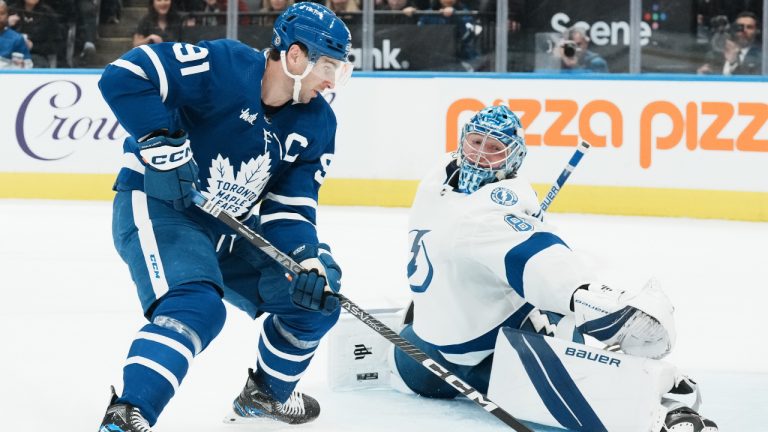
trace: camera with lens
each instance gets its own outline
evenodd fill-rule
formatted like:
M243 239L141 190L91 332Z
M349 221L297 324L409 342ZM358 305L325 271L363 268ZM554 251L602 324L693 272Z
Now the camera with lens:
M724 15L718 15L711 18L710 23L710 28L712 33L724 33L729 29L730 25L728 17Z
M733 34L740 32L743 32L745 29L745 25L743 24L734 24L734 25L730 27L730 32Z
M575 42L570 40L566 41L564 41L562 45L563 53L565 57L571 58L575 56L577 51L577 46Z

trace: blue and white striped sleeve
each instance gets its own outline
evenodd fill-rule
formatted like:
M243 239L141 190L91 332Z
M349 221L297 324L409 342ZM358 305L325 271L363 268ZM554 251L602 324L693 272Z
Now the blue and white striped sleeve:
M205 95L201 90L206 88L210 67L207 48L184 43L163 43L152 45L144 45L134 48L107 66L99 82L99 87L104 98L123 127L134 137L139 138L153 131L164 128L171 130L178 128L174 111L181 106L204 103Z

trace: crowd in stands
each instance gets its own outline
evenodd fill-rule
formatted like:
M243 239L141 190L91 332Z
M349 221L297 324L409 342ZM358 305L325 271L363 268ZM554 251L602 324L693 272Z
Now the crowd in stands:
M0 68L15 67L78 67L77 59L84 59L95 52L99 24L118 24L122 18L122 0L0 0ZM691 0L696 16L696 39L710 51L702 56L702 64L694 71L700 74L762 74L761 28L762 0ZM496 0L373 0L378 23L387 23L386 17L397 17L397 23L420 26L449 25L455 29L456 61L466 71L489 70L490 55L479 48L479 35L483 32L494 34L495 18L480 22L479 16L492 17L497 10ZM145 44L180 40L184 28L198 26L225 26L228 0L147 0L147 12L139 21L133 35L133 47ZM270 28L278 14L296 1L314 1L323 3L346 21L360 24L363 0L237 0L239 26L259 26ZM563 72L609 72L608 62L592 49L587 28L571 27L563 33L559 43L552 51L554 67ZM511 39L526 29L526 0L507 0L507 24ZM74 51L74 63L67 55L68 43L71 57Z

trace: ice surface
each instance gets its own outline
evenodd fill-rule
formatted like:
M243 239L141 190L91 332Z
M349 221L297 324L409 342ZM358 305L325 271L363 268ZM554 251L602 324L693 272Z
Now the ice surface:
M106 407L109 384L121 385L121 368L131 340L143 323L139 305L127 269L114 251L110 233L111 204L104 202L75 202L0 200L0 269L3 275L0 320L4 343L0 349L0 431L95 432ZM585 251L592 265L614 284L640 285L650 276L656 276L675 305L679 345L668 359L696 378L702 386L704 401L702 412L720 424L722 431L768 431L759 416L768 406L768 353L763 322L768 301L768 224L724 221L554 214L549 216L571 247ZM155 432L336 431L475 431L510 430L469 401L434 401L389 391L330 392L326 380L326 355L324 343L299 388L321 400L322 416L312 424L291 427L267 422L244 425L228 425L221 423L230 403L246 381L246 369L254 364L259 326L237 310L228 307L228 321L222 333L194 363L185 382L156 425ZM344 272L343 293L364 308L404 306L409 297L405 272L407 260L407 210L345 207L320 207L318 220L321 238L331 244Z

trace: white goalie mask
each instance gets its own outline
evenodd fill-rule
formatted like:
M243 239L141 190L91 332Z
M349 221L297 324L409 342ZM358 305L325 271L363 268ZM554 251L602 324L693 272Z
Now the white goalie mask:
M493 106L485 108L473 116L465 125L462 130L461 141L458 154L460 166L458 188L463 193L471 194L487 183L509 177L519 169L527 153L522 126L517 116L507 106Z

